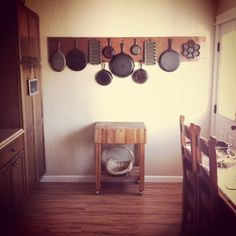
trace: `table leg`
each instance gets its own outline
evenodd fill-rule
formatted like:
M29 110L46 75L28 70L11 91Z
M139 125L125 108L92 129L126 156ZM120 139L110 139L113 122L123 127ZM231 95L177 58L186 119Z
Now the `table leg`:
M139 167L139 176L140 180L139 187L139 194L142 194L144 190L144 167L145 169L144 156L145 151L144 146L145 148L144 144L138 144L137 147L137 152Z
M95 145L95 149L96 165L96 194L99 194L101 189L101 156L102 144L98 143L96 143Z

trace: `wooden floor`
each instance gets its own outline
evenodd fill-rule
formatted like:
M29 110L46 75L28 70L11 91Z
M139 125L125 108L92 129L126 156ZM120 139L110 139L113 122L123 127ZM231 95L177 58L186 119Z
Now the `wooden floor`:
M131 235L154 236L175 236L180 235L181 205L182 185L179 183L146 183L143 195L138 195L138 185L127 183L120 184L116 183L103 183L100 195L95 195L95 185L91 183L40 183L40 184L11 228L8 235L25 236L74 236L80 235L84 236L91 235L123 235L127 236Z

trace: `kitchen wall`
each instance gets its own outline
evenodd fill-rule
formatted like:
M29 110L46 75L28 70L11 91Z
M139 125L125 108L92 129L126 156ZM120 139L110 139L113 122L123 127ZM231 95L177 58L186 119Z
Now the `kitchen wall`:
M236 7L236 0L218 0L217 12L217 16L218 15L222 13L231 9L232 8Z
M145 122L147 129L146 159L145 174L152 180L159 176L178 176L182 175L180 152L179 130L178 119L180 114L184 114L188 122L192 121L202 125L202 134L207 136L209 131L212 73L214 5L211 0L148 0L143 1L129 0L99 0L26 0L26 4L40 15L43 94L45 125L45 137L47 176L63 176L62 180L69 176L94 176L95 170L93 135L93 126L96 121L141 121ZM183 62L177 71L170 73L162 71L158 65L144 67L149 73L149 80L143 85L134 83L130 77L122 79L116 77L108 87L99 86L95 81L94 76L101 66L88 65L85 70L78 72L71 71L67 68L59 73L52 70L48 62L47 45L47 38L52 36L76 37L165 36L205 36L206 40L201 49L201 55L202 59L197 62Z

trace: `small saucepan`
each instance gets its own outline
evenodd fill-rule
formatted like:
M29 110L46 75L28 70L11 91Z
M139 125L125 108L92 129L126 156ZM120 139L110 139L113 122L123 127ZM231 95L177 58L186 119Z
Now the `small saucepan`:
M101 85L104 86L106 86L110 84L112 80L112 78L113 78L111 73L109 72L111 71L106 70L105 67L105 61L103 64L103 62L101 63L102 69L96 73L95 78L96 82Z

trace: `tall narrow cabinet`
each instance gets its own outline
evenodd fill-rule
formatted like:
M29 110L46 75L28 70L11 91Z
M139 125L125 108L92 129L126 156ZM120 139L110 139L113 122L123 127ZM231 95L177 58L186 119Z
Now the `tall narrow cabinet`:
M0 39L1 50L0 59L0 63L1 67L0 72L0 131L11 129L16 130L20 129L24 131L24 157L23 161L24 173L24 178L27 196L31 193L36 184L39 182L45 171L45 163L43 118L41 66L40 61L39 32L39 19L38 15L23 4L24 1L10 0L5 2L0 15L0 25L2 32ZM36 93L30 96L29 89L29 79L37 81L37 86Z
M23 127L25 131L25 145L26 157L27 175L28 191L31 192L35 185L35 184L39 182L45 171L44 140L42 98L42 89L40 57L39 36L39 18L37 14L22 4L18 4L17 8L18 22L18 33L19 55L19 64L21 84ZM37 80L37 87L36 94L30 96L29 89L29 79Z

